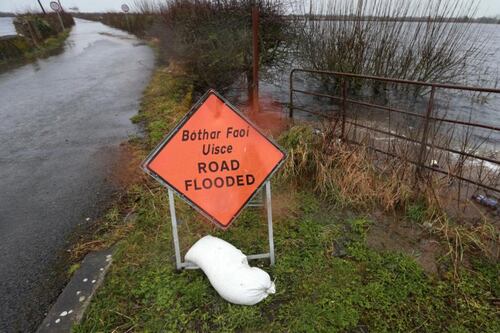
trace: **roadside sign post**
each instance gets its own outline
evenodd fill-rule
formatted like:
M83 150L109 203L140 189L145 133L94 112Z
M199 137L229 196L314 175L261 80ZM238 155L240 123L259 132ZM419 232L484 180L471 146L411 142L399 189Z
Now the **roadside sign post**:
M247 259L256 259L269 258L272 266L275 262L272 217L270 177L284 161L286 155L280 147L262 133L231 104L214 91L210 89L148 157L143 164L143 170L168 188L169 204L177 269L188 268L198 268L181 261L178 231L178 222L175 210L174 192L213 223L224 230L228 228L246 206L266 206L269 242L269 252L260 254L249 255ZM261 187L263 192L262 201L258 202L255 198Z
M62 19L60 15L61 7L59 3L55 1L51 1L53 2L50 2L50 6L52 10L56 12L61 26L63 32L65 31L65 27Z
M125 14L126 21L127 23L127 27L129 32L131 31L130 26L128 15L128 13L130 10L129 6L126 4L122 4L121 7L122 10Z

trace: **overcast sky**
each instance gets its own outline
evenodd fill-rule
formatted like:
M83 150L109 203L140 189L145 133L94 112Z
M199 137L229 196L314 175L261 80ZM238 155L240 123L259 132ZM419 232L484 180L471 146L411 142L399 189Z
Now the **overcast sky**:
M120 5L123 3L133 4L135 0L60 0L62 5L66 8L77 6L79 10L84 12L101 11L116 11L120 10ZM38 6L37 0L0 0L0 11L11 12L26 11L27 9L36 10ZM480 7L477 16L493 16L500 15L500 0L480 0ZM42 4L49 10L49 4L51 0L41 0Z

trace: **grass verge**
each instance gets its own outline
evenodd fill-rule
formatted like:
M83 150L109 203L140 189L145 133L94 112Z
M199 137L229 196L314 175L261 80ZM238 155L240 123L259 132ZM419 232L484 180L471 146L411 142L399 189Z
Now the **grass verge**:
M52 55L62 50L64 43L68 37L70 33L70 29L67 29L56 36L47 38L37 47L27 49L20 57L12 58L5 60L0 60L0 69L21 64L33 61L39 58L44 58Z
M470 268L461 267L460 280L451 270L440 277L426 275L413 257L395 252L375 251L366 245L367 234L374 222L360 214L344 216L328 197L316 195L314 184L298 186L286 176L274 179L275 240L277 263L271 268L262 263L257 263L276 279L277 293L254 307L231 305L219 297L201 271L176 272L173 263L173 251L166 190L145 178L130 188L124 202L110 211L101 225L98 238L101 246L108 246L117 242L117 252L105 282L93 300L81 324L73 328L75 332L96 332L261 331L292 332L373 331L380 332L441 331L464 332L473 331L500 332L498 309L493 302L500 295L499 265L481 259L471 262ZM191 106L192 85L172 66L157 70L145 93L141 111L133 120L144 124L148 138L138 144L143 157ZM246 253L265 251L267 240L265 218L260 210L247 208L230 230L222 232L203 222L202 217L178 199L177 205L183 253L198 239L207 233L224 238ZM414 209L411 214L425 220L421 213ZM281 142L290 148L286 135Z

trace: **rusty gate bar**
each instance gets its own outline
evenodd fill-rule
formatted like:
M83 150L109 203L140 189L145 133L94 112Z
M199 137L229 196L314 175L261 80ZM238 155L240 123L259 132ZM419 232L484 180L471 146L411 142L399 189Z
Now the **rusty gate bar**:
M431 147L440 150L476 159L491 163L500 165L500 161L496 160L486 157L476 155L469 153L456 150L451 148L443 147L439 145L432 145L428 143L423 143L427 147ZM380 129L357 123L346 120L346 124L355 126L376 132L382 134L393 137L420 145L421 141L386 131ZM319 112L315 114L321 115Z
M347 84L345 79L343 79L342 82L342 105L341 124L341 139L344 140L346 139L345 131L345 127L347 110L347 106L346 102L347 98Z
M296 106L294 102L294 94L300 94L325 98L339 102L340 106L340 112L341 130L340 137L344 142L359 145L363 144L353 140L349 140L345 132L346 124L382 134L395 138L411 142L419 146L418 156L416 161L407 158L378 148L364 145L370 150L404 160L416 166L418 175L425 169L449 176L495 192L500 193L500 189L479 182L450 172L426 165L425 161L426 151L430 148L494 164L500 165L500 161L493 158L478 155L471 152L461 151L448 147L444 147L429 141L429 128L431 122L439 122L479 128L500 132L500 126L470 122L434 116L434 108L435 96L437 88L471 92L500 94L500 89L476 87L452 84L433 83L409 80L388 78L366 75L320 70L293 68L290 73L289 90L289 117L293 119L295 110L333 120L339 120L339 116L319 111L310 110L301 106ZM391 83L397 83L431 88L425 114L421 114L400 109L361 101L348 98L347 84L349 78L372 80ZM409 137L347 120L347 110L348 104L357 105L364 107L402 114L422 119L423 127L420 139L414 139ZM340 96L294 88L294 74L298 72L333 76L339 78Z
M374 108L385 111L398 113L416 117L420 118L424 118L427 116L420 114L384 106L366 102L359 101L347 98L346 103L353 104L370 108ZM500 131L500 127L496 126L482 124L478 123L474 123L451 119L443 118L430 117L429 119L435 121L445 122L459 125L470 126L493 130ZM290 90L290 101L294 100L293 99L293 93L295 92L306 95L328 98L333 100L342 101L342 97L322 93L312 92L306 91L298 89L293 89L293 84L291 83L292 88ZM291 118L293 118L293 110L299 110L306 112L310 112L309 110L295 106L293 103L290 103L289 116ZM329 118L325 114L324 117Z
M475 185L495 192L500 193L500 189L497 189L492 187L458 175L425 165L421 165L421 167L435 172L467 182ZM417 165L416 161L413 161L409 159L403 158L399 155L382 150L374 147L368 146L363 146L370 150L396 158L402 159L406 162L410 163L414 165ZM358 142L349 140L346 143L362 146L362 144Z
M390 78L367 75L349 73L332 71L319 70L305 69L299 68L295 68L291 70L291 76L297 72L303 72L317 74L323 74L344 77L365 79L374 80L391 83L397 83L415 85L430 87L449 89L480 92L489 93L500 93L500 89L495 88L491 88L475 87L462 85L426 82L410 80L402 79Z

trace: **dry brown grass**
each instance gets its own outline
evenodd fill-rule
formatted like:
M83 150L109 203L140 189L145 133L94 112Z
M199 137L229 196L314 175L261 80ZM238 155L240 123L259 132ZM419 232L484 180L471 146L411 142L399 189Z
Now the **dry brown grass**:
M460 266L467 264L467 254L471 253L478 254L491 260L496 261L500 258L500 235L498 227L491 218L479 207L470 201L465 203L476 209L477 213L476 223L473 223L465 217L460 215L460 212L450 213L448 207L451 199L435 187L427 187L428 211L432 212L429 216L426 226L430 232L436 235L444 241L447 248L447 252L445 256L449 256L453 265L455 277L459 277Z
M390 167L379 167L374 164L372 154L363 146L346 145L332 134L336 127L328 125L317 129L307 126L295 126L281 138L282 143L288 148L289 154L282 176L296 182L305 182L312 186L316 192L326 199L331 199L337 206L364 209L380 205L386 210L391 210L406 203L413 193L410 182L404 181L410 173L406 170L412 167L401 161L393 161Z

